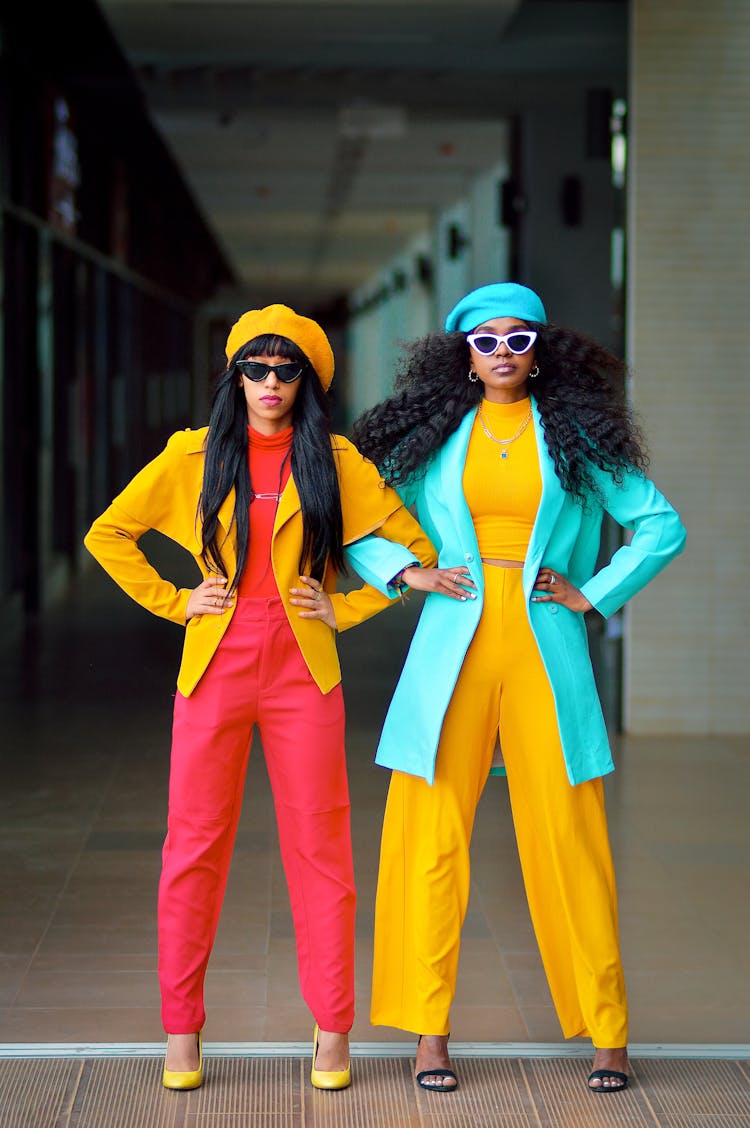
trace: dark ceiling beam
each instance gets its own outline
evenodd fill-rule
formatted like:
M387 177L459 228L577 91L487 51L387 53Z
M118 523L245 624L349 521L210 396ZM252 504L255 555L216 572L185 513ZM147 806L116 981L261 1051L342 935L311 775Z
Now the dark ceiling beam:
M148 68L137 73L147 101L154 112L239 112L259 109L301 111L338 109L358 99L376 104L395 103L412 113L449 120L470 112L472 118L506 116L536 105L548 104L551 83L556 102L580 94L582 73L549 73L542 77L535 74L510 77L500 74L467 75L434 71L416 81L414 77L395 70L313 72L307 68L300 72L244 67L233 70L223 67L220 76L209 67L168 70ZM609 85L622 68L596 67L584 80L591 87Z

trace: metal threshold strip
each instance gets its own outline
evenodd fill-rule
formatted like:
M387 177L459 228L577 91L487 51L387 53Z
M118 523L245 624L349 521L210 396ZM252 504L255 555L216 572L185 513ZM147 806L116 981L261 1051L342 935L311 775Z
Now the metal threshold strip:
M0 1059L53 1058L162 1057L165 1043L51 1043L0 1043ZM588 1044L459 1042L451 1045L451 1058L589 1058L593 1049ZM750 1044L712 1043L646 1043L629 1045L629 1057L647 1059L750 1059ZM279 1058L304 1057L310 1054L310 1041L302 1042L223 1042L204 1043L205 1058ZM415 1052L415 1042L354 1042L350 1046L351 1057L386 1058L411 1058Z

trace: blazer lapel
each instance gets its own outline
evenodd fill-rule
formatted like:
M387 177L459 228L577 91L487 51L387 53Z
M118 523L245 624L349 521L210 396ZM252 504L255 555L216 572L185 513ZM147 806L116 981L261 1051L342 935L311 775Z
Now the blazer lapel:
M220 548L231 579L236 565L236 539L234 533L234 514L236 498L236 490L232 488L220 506L217 516L218 521L224 531L224 536L220 538ZM190 463L196 474L196 490L201 493L205 450L208 428L201 428L189 434L186 444L186 454L190 456L201 455L200 461ZM196 537L199 546L201 542L200 519L196 514Z
M462 481L469 442L477 410L469 410L456 430L446 441L439 453L440 481L440 493L443 498L450 499L449 509L454 519L462 543L468 538L472 541L476 540L473 523L463 491Z
M565 492L556 473L553 460L549 453L544 436L544 431L537 402L532 395L531 400L533 418L542 482L542 494L527 553L524 569L524 589L529 596L558 516L565 500Z
M234 524L234 514L236 498L236 492L234 486L225 498L220 507L217 516L219 522L222 526L227 534L229 534Z
M301 507L300 499L296 485L291 474L290 474L280 499L274 524L273 536L275 537L280 528L295 514L300 511Z

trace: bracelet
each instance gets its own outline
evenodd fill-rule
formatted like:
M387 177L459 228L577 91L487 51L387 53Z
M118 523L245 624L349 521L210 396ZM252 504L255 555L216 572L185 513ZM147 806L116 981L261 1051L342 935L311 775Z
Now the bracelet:
M404 582L403 577L404 572L410 568L417 567L421 567L420 562L414 561L404 567L393 577L388 586L391 586L395 588L402 604L406 602L408 598L408 585Z

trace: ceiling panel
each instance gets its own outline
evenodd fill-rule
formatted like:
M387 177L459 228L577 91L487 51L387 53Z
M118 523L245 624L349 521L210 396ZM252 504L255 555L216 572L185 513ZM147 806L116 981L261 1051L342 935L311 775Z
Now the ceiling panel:
M198 204L247 290L302 303L330 301L358 284L417 233L428 229L436 212L463 196L474 177L502 157L506 116L580 89L582 67L594 83L624 62L624 3L614 0L470 0L461 6L437 0L348 0L276 0L272 3L182 0L101 0L101 6L139 79L152 118L180 166Z

